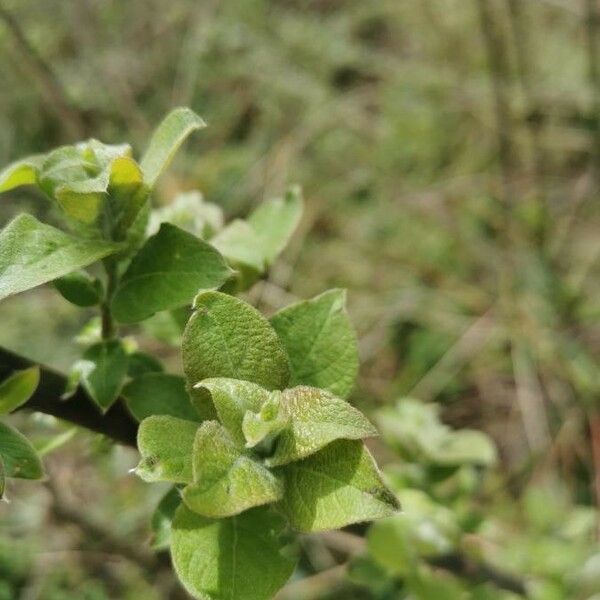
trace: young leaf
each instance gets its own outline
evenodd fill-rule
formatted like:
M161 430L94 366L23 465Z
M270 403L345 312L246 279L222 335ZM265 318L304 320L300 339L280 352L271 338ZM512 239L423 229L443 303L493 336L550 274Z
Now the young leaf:
M163 496L152 515L150 523L152 531L152 542L151 547L155 550L160 550L168 548L170 544L172 522L176 511L182 502L180 492L177 487L173 487Z
M0 415L8 414L29 400L37 388L40 376L39 367L32 367L18 372L16 372L0 383Z
M263 404L258 412L249 410L245 413L242 424L242 429L247 447L252 448L259 445L263 446L266 444L271 447L271 443L289 424L289 415L282 409L281 394L277 392L272 392L270 398Z
M356 335L346 312L346 294L344 290L335 289L324 293L310 300L297 303L282 309L271 318L271 323L278 334L288 354L291 372L290 385L309 385L325 389L342 398L346 398L354 385L358 369L358 351Z
M284 480L285 494L280 506L294 529L303 532L309 532L339 528L354 523L372 520L392 515L399 507L397 499L384 484L374 460L361 441L339 440L325 447L319 452L301 461L292 463L281 469Z
M197 422L189 421L165 415L147 417L140 424L137 437L137 446L142 458L136 469L136 474L142 479L149 482L158 481L169 481L175 483L190 483L192 479L192 460L194 439L198 426Z
M189 593L198 600L269 600L292 574L296 561L289 550L290 546L285 536L285 523L281 517L266 507L255 508L233 517L215 520L200 516L183 505L176 512L172 528L171 550L174 567L179 578Z
M121 246L115 243L98 240L76 238L50 226L41 223L31 216L23 214L11 221L0 233L0 299L35 287L95 262L119 250Z
M237 219L230 223L213 238L211 240L211 244L236 267L240 266L249 268L259 274L265 270L265 259L260 246L260 240L256 232L249 224L244 221Z
M39 172L44 159L46 155L33 155L33 156L23 159L11 164L0 173L0 193L8 191L20 186L37 184Z
M127 372L127 356L121 342L117 340L101 341L91 346L84 352L82 360L78 361L76 368L79 374L81 383L90 396L105 413L118 397Z
M125 385L121 394L124 398L129 409L137 420L141 421L147 417L154 415L167 415L191 421L199 421L199 416L192 404L185 386L185 381L181 376L157 372L142 374Z
M260 410L261 406L269 399L270 395L268 391L256 384L247 381L225 378L209 378L194 386L197 391L206 390L210 395L219 419L237 443L243 446L245 439L242 430L242 424L245 413L249 410L256 412ZM202 402L205 397L201 396Z
M163 170L168 166L177 150L190 133L206 126L205 122L190 109L181 107L173 110L161 123L154 132L147 149L140 163L146 183L151 189Z
M110 204L114 230L117 239L122 239L129 227L133 224L149 196L150 191L144 182L140 166L129 156L120 156L112 161L109 168L108 200Z
M40 479L44 474L42 464L33 446L21 433L9 426L0 422L0 456L3 460L5 476L10 477L28 479Z
M98 305L102 298L102 286L99 280L92 278L86 271L75 271L56 280L52 283L63 297L71 303L81 307L88 307Z
M283 415L288 418L289 424L277 439L275 453L265 462L270 466L280 466L313 454L333 441L339 439L357 440L378 435L377 431L362 413L343 400L338 398L323 390L302 386L283 391L281 395L281 407Z
M254 459L242 454L242 449L237 445L224 427L215 421L207 421L198 429L194 444L193 472L194 482L183 489L183 500L191 510L206 517L219 518L235 515L253 507L274 502L282 498L283 490L281 483L268 469Z
M149 239L134 258L123 276L114 298L112 306L115 318L120 322L129 323L140 321L159 311L177 308L191 303L198 290L220 287L230 275L231 271L222 257L213 247L192 235L170 224L163 223L158 233Z
M258 237L262 254L268 267L285 247L298 224L302 215L303 205L300 189L292 186L283 199L276 199L265 202L256 209L250 216L248 221L255 231Z
M268 389L280 389L286 386L289 376L289 369L287 357L273 329L265 318L253 307L239 299L217 292L207 292L199 295L195 302L195 311L187 325L183 337L182 348L184 371L191 385L210 377L224 377L254 382Z

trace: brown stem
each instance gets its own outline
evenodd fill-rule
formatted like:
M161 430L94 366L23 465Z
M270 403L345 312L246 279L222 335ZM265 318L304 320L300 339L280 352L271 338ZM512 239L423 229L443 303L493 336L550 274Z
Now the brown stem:
M594 411L588 417L591 439L591 444L593 464L593 475L592 477L594 493L597 505L600 509L600 414L598 411ZM598 534L600 538L600 522L598 525Z
M115 441L136 448L137 423L125 408L123 403L119 399L104 415L84 391L79 387L71 397L65 400L61 399L65 389L67 380L65 376L45 366L40 366L40 382L36 391L30 400L20 408L40 412L65 420L99 433L106 435ZM37 364L31 360L0 347L0 380L9 375L14 371L24 369Z

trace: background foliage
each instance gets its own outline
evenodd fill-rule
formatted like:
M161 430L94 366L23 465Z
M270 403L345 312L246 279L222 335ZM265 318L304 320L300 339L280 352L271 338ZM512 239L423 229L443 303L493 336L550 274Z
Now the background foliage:
M118 2L2 1L0 9L0 164L92 135L110 144L132 139L140 150L153 127L172 106L189 105L210 125L192 141L193 152L181 153L154 195L155 204L167 207L179 193L196 189L233 219L296 182L303 184L308 214L285 257L249 292L248 299L267 313L331 287L347 287L351 317L359 331L361 359L360 382L350 399L374 418L385 435L372 445L406 509L403 517L374 525L363 542L363 531L305 539L302 568L283 598L511 598L480 565L519 580L532 598L590 598L600 593L595 482L600 460L598 287L600 147L600 79L594 1L424 0L419 2L334 0ZM166 563L129 540L149 538L147 520L161 495L125 473L137 463L135 453L42 417L15 416L14 423L40 443L59 430L66 443L45 458L51 478L46 487L17 483L6 490L13 503L0 507L0 598L175 598L178 593ZM0 343L65 371L79 351L73 341L86 321L50 287L4 301L0 309ZM142 336L136 342L165 359L174 372L181 369L170 322L153 319L152 332L165 342ZM52 223L49 204L28 191L2 197L0 223L25 209ZM493 437L500 461L484 436L456 429L482 430ZM348 578L340 567L352 555Z

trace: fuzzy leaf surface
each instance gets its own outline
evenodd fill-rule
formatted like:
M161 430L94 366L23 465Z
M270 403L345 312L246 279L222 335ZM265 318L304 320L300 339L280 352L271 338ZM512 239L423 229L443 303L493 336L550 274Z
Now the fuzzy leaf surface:
M342 398L346 398L354 386L358 370L358 349L356 336L346 310L346 291L337 289L332 289L310 300L297 303L282 309L271 318L271 323L279 336L289 356L291 374L290 385L308 385L325 389Z
M197 422L189 421L165 415L155 415L142 420L138 429L137 444L141 457L140 462L136 469L136 474L142 479L149 482L158 481L167 481L175 483L189 483L193 481L192 470L192 461L194 440L198 426Z
M198 600L269 600L291 575L296 563L285 537L285 523L281 517L266 507L255 508L236 516L223 519L212 519L200 516L183 505L176 512L171 534L171 552L175 570L180 580L191 595Z
M378 435L377 431L364 415L345 401L321 389L300 386L281 392L281 411L289 423L279 436L274 454L266 461L269 466L280 466L307 457L336 440L341 439L357 440Z
M195 311L188 323L184 332L182 347L184 370L190 384L194 385L206 378L223 377L251 381L267 389L280 389L286 386L289 376L288 359L277 335L267 320L253 307L243 301L219 292L204 292L197 297L195 303Z
M340 528L353 523L373 520L393 515L399 508L398 500L385 485L373 458L361 441L339 440L325 447L319 452L301 461L291 463L280 470L284 479L285 494L280 506L294 529L303 532L310 532Z
M97 261L119 250L121 245L101 240L80 239L65 233L53 227L41 223L31 215L23 214L11 221L0 233L0 300L6 297L35 287L58 278Z
M199 392L204 390L209 393L220 421L235 441L241 445L246 441L242 429L242 424L247 411L257 412L270 397L269 392L260 386L247 381L225 378L209 378L194 387Z
M191 510L206 517L221 518L238 514L250 508L277 501L282 498L283 490L281 483L270 471L259 462L248 456L243 455L243 448L236 444L224 427L215 421L208 421L201 425L196 434L194 446L193 471L194 483L187 486L183 492L183 500Z

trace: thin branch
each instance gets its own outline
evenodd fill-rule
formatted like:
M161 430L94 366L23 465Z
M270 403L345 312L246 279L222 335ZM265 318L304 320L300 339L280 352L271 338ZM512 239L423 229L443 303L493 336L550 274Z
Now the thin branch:
M26 36L18 22L8 10L0 4L0 20L4 22L13 39L15 45L34 78L37 80L50 106L73 136L79 138L85 137L86 127L83 117L76 107L74 107L58 78L51 67L31 43Z
M74 395L65 400L61 399L66 387L67 379L64 375L44 366L40 366L40 383L32 398L21 408L28 410L44 413L105 435L122 444L136 447L137 423L125 408L120 399L103 415L100 410L82 389L78 388ZM16 370L25 369L37 363L31 360L0 347L0 378L4 378Z
M586 0L586 22L589 84L591 95L591 119L593 124L592 137L592 167L595 177L597 186L600 186L600 70L599 45L600 13L597 6L597 0Z
M509 200L514 167L515 148L513 144L512 121L507 86L509 68L504 41L498 27L497 20L489 0L476 0L479 14L480 26L488 60L494 105L494 111L498 150L498 154L502 176L505 198L505 202Z

